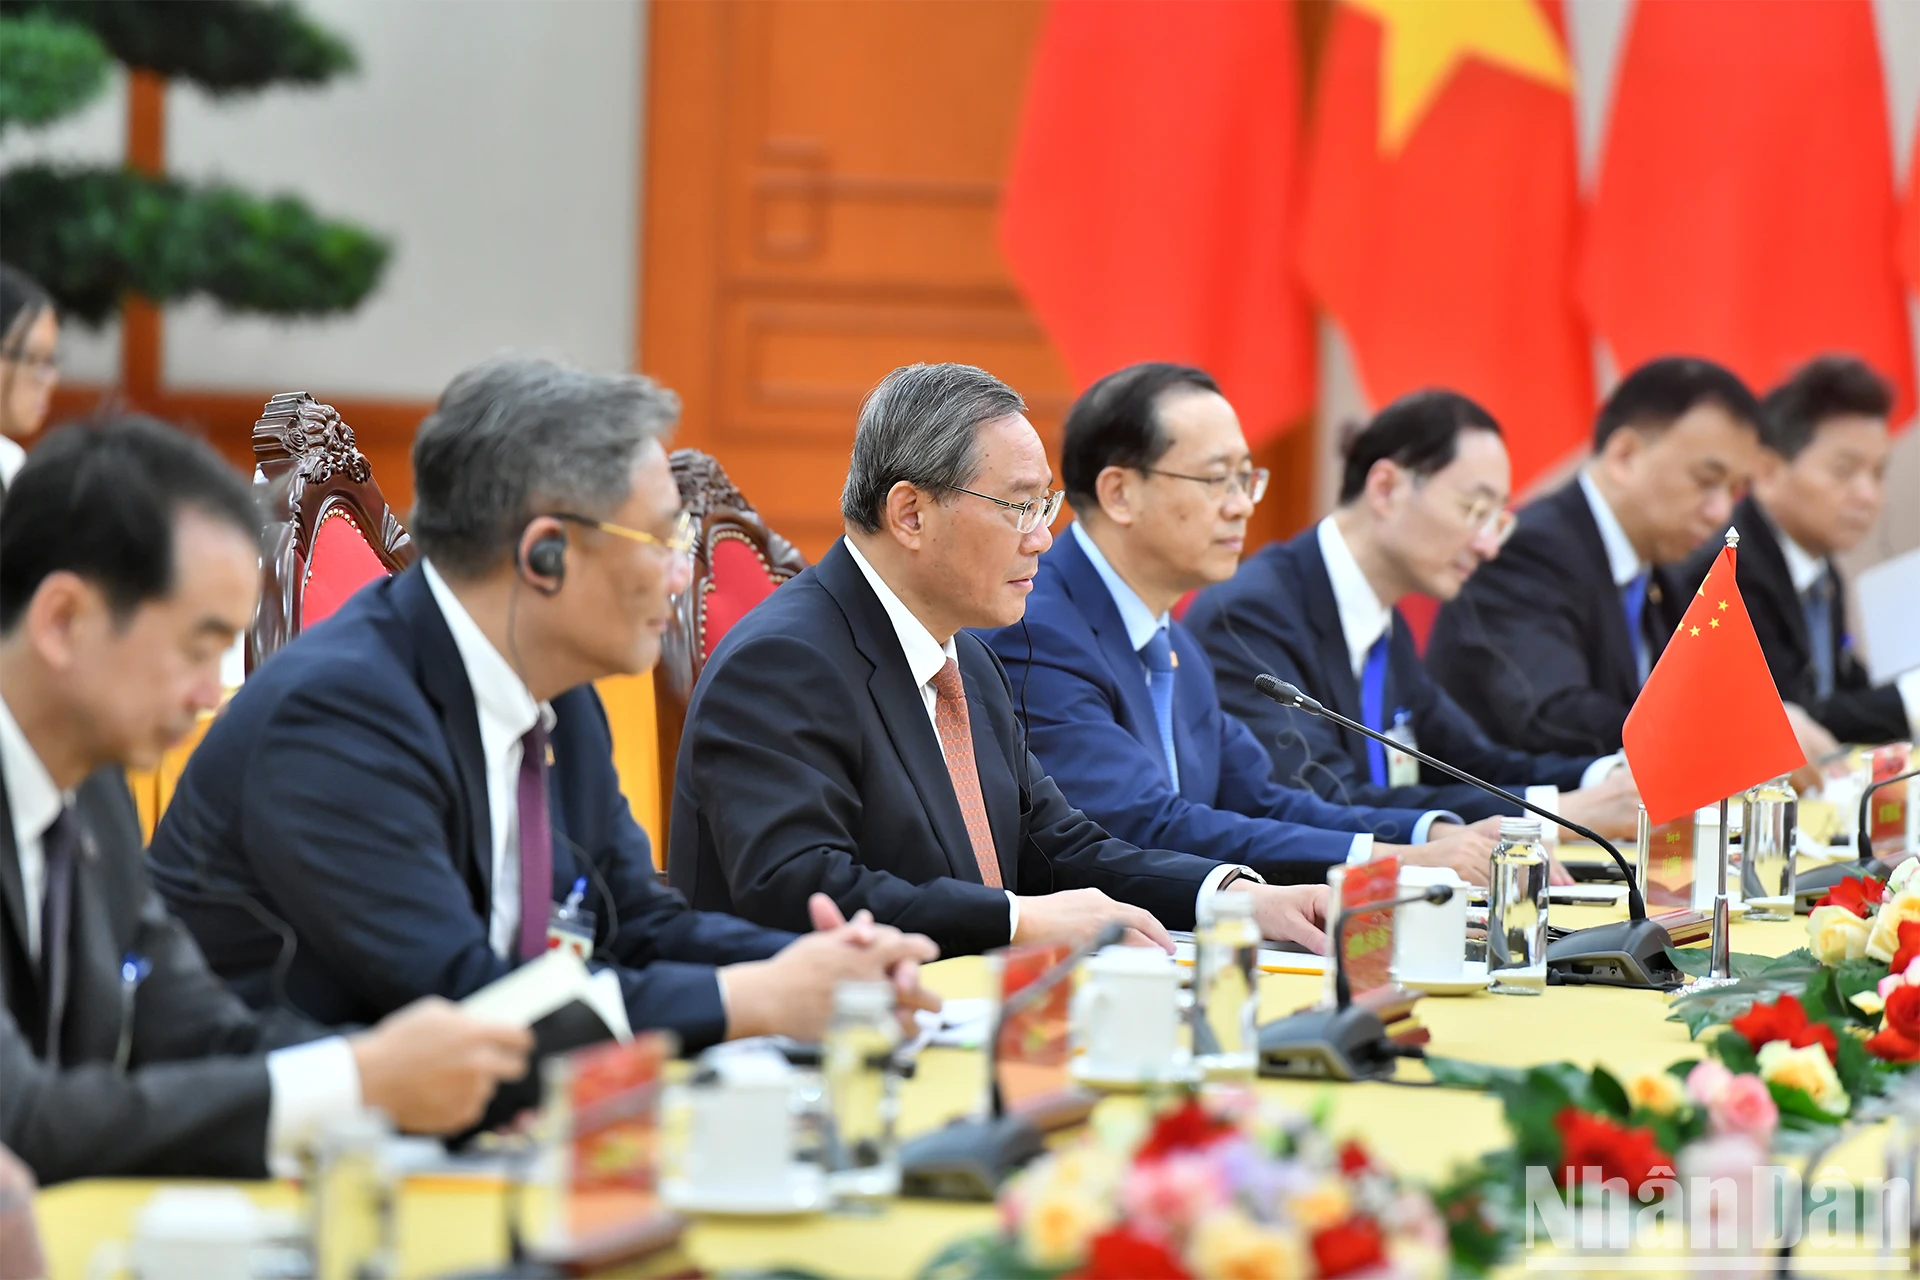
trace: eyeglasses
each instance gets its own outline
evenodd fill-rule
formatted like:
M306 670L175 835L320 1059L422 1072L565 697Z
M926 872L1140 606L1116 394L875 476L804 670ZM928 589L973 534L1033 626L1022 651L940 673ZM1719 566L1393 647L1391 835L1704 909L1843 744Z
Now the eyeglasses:
M42 382L51 381L58 377L60 370L58 356L54 353L40 354L24 351L0 352L0 359L20 366L27 372Z
M1490 535L1498 545L1504 545L1514 531L1517 520L1516 514L1505 506L1504 502L1483 496L1470 500L1461 510L1470 528Z
M1023 535L1043 526L1051 526L1058 514L1065 496L1063 491L1054 491L1038 498L1019 503L1004 500L957 486L952 486L954 491L986 500L1016 513L1015 528Z
M695 542L695 518L691 510L682 510L676 515L672 532L664 539L644 531L571 513L561 512L551 513L552 518L579 524L645 544L662 548L672 554L685 555L691 551Z
M1231 493L1246 496L1252 504L1259 504L1267 490L1271 474L1268 468L1249 468L1221 476L1198 476L1152 468L1142 468L1143 473L1181 479L1205 485L1216 501Z

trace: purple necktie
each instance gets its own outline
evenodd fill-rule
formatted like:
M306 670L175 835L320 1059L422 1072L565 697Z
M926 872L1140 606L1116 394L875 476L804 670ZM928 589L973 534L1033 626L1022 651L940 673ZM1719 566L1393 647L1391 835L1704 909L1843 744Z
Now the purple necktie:
M519 954L521 959L532 959L547 951L547 937L551 907L552 841L546 782L548 737L539 723L521 739L522 756L517 785L518 833L520 864L520 901Z
M44 1061L56 1066L61 1062L61 1041L68 982L68 944L74 858L81 842L78 818L71 806L65 807L43 835L45 878L41 933L41 965L46 1003Z

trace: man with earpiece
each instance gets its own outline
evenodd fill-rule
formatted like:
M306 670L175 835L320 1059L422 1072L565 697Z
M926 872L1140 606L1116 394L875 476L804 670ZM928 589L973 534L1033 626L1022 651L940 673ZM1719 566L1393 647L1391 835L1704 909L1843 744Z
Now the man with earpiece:
M193 755L153 843L154 878L219 972L256 1006L283 996L312 1017L368 1019L424 994L464 997L547 950L552 930L588 928L593 958L616 974L631 1027L670 1029L689 1052L729 1038L763 1034L820 1035L838 981L892 977L907 1005L935 1003L918 987L917 964L937 955L932 943L858 916L849 924L826 898L799 904L804 937L697 910L657 882L650 847L617 784L607 717L590 682L653 667L674 595L688 586L691 533L661 442L677 417L677 398L643 377L593 375L539 360L497 359L457 376L415 436L415 504L408 527L422 559L402 574L366 587L325 623L300 636L252 674ZM275 921L296 939L285 962Z

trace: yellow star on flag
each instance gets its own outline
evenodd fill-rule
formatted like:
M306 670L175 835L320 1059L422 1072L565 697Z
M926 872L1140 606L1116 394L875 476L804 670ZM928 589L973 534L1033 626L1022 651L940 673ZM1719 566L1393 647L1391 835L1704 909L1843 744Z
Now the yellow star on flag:
M1700 629L1697 625L1690 628L1690 636L1696 636L1700 635Z
M1720 625L1720 620L1716 617L1710 618L1710 626L1717 629Z
M1563 43L1536 0L1348 0L1353 7L1376 18L1382 26L1382 65L1380 71L1380 145L1383 152L1396 153L1457 66L1472 54L1497 67L1571 93L1573 73Z
M1728 607L1727 601L1723 600L1718 602L1718 609L1723 611L1727 609Z

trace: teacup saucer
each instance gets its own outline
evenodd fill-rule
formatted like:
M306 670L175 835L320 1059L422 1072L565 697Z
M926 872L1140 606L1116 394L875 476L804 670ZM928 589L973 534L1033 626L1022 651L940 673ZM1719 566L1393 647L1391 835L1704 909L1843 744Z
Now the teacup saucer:
M696 1186L683 1178L668 1177L661 1184L661 1197L670 1208L687 1213L721 1215L790 1215L822 1212L829 1206L824 1176L818 1166L800 1165L795 1167L784 1190L772 1190L762 1187Z
M1153 1086L1189 1082L1192 1078L1192 1064L1189 1056L1183 1053L1172 1062L1157 1071L1143 1071L1138 1068L1096 1062L1083 1055L1074 1058L1070 1065L1070 1075L1075 1082L1097 1088L1112 1090L1146 1089Z
M1419 979L1394 976L1394 982L1429 996L1452 996L1482 994L1487 989L1488 980L1486 963L1482 961L1463 961L1459 976L1445 979Z

